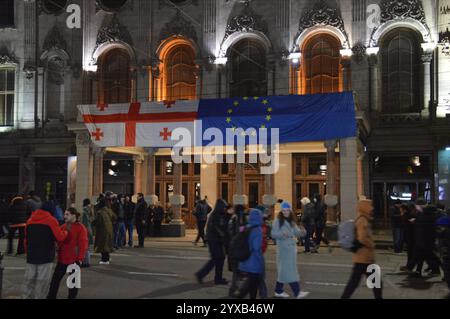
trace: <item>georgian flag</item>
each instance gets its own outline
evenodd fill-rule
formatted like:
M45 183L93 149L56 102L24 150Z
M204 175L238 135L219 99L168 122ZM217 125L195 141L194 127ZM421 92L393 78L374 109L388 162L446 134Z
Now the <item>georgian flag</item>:
M171 139L173 131L178 128L183 128L190 131L193 139L194 135L194 125L198 112L199 101L183 101L171 101L140 103L105 105L80 105L79 109L85 124L91 136L93 143L101 147L148 147L169 148L174 146L177 142Z

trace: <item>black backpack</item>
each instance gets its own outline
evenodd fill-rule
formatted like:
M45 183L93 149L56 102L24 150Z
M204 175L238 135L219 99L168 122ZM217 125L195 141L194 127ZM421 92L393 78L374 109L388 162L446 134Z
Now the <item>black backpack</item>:
M253 227L251 228L246 228L243 232L239 232L239 233L235 235L230 244L229 256L230 260L234 260L236 261L243 262L249 259L251 255L250 247L249 242L249 237L252 230L257 227Z

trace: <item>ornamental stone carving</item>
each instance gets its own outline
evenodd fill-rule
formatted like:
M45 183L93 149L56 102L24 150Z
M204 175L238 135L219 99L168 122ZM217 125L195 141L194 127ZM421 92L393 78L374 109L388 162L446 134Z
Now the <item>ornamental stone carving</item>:
M363 61L366 54L366 50L367 48L361 43L357 43L352 49L353 55L352 57L355 62L360 63Z
M261 32L265 34L269 31L266 23L262 19L262 18L253 11L250 5L250 2L246 1L244 4L245 6L243 12L239 15L232 18L229 22L226 28L225 35L223 42L224 42L233 34L237 32L242 32L257 31Z
M17 64L18 62L14 54L10 53L6 47L3 47L5 48L0 49L0 65L5 64Z
M49 32L46 37L44 41L43 47L44 51L59 50L67 51L67 44L57 25L55 25Z
M332 8L327 5L325 1L321 0L315 4L313 8L305 12L300 21L298 34L300 35L303 31L309 28L317 26L330 26L336 28L342 32L348 40L348 37L344 27L344 23L340 15L337 10Z
M100 29L97 36L96 46L93 52L95 52L98 47L103 44L106 43L122 42L128 44L132 47L132 38L128 30L125 26L121 24L116 15L114 15L112 19L108 25Z
M424 25L426 25L425 15L421 1L415 0L383 0L381 3L381 23L384 23L393 20L411 18L420 22Z
M165 24L160 33L160 43L166 39L172 36L183 36L196 42L197 42L197 34L195 28L189 20L185 16L179 9L176 14L172 20Z

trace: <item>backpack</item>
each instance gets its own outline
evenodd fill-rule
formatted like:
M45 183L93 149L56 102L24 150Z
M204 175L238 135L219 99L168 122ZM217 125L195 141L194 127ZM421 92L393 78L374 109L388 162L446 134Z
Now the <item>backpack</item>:
M356 235L356 221L361 217L359 217L355 220L349 220L345 222L340 224L338 227L338 241L342 249L343 249L350 252L355 252L355 247L358 246L358 243Z
M251 232L253 228L247 228L243 232L237 233L231 241L230 245L229 256L230 260L235 260L240 262L244 262L250 258L251 254L249 242L249 237Z

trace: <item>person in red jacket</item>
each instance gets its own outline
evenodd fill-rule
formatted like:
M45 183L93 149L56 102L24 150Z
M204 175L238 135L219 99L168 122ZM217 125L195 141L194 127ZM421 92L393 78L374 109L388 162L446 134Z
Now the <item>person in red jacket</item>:
M67 239L58 245L58 262L52 278L47 299L56 299L60 283L67 272L67 268L71 265L76 264L80 267L88 248L88 240L87 231L84 225L79 222L80 214L75 208L69 208L64 215L65 224L61 226L61 229L68 232ZM69 288L69 292L68 299L76 299L78 292L78 288Z

